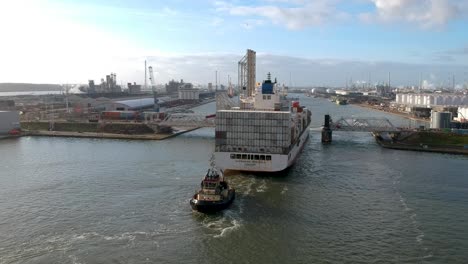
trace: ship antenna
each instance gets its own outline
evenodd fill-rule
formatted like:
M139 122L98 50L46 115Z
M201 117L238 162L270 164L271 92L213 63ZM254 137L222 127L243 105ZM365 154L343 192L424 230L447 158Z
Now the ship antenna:
M210 167L214 168L216 166L215 157L214 153L212 153L212 155L210 159Z
M269 71L267 75L267 80L271 81L271 74Z

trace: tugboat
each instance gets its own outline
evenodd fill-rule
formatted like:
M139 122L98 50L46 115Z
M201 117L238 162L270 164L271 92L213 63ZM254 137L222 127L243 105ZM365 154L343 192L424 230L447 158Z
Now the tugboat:
M201 188L190 200L190 204L193 210L204 213L212 213L220 211L226 209L232 203L235 198L235 190L227 185L229 184L224 180L222 173L214 168L210 168L201 183Z

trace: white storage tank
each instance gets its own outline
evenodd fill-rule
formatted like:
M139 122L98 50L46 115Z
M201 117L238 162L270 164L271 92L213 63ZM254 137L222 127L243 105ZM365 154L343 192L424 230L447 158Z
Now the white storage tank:
M458 110L458 121L463 122L468 122L468 107L459 107Z
M402 104L407 104L408 102L408 95L407 94L403 94L402 97L401 105Z
M453 99L452 104L457 106L461 104L462 101L460 96L454 96Z
M402 104L402 98L403 94L396 94L396 98L395 102L398 104Z
M468 96L463 96L462 99L462 105L466 105L464 106L468 105Z
M432 105L430 106L434 105L435 101L435 96L433 95L429 95L428 101L428 105Z
M444 101L444 105L448 105L446 106L452 105L452 97L450 96L445 96Z
M450 124L452 120L452 113L450 112L439 112L431 111L431 128L437 129L450 128Z

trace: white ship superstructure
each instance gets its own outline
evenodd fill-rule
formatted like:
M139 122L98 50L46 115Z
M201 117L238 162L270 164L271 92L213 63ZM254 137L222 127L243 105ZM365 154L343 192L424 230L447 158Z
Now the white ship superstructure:
M267 80L253 89L248 87L244 91L244 95L240 95L240 107L236 107L226 110L218 110L216 117L216 140L215 157L217 166L225 170L269 172L281 171L292 165L296 160L309 136L309 128L311 120L311 112L306 108L301 106L298 101L288 101L284 92L272 81L269 75Z

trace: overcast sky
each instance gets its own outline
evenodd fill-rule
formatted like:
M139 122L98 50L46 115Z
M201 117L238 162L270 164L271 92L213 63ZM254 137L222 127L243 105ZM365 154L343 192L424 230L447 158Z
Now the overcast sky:
M155 78L158 83L164 83L173 78L203 84L215 81L215 70L219 72L221 81L226 83L229 75L237 83L237 63L249 48L257 51L257 80L261 80L269 70L281 82L298 86L315 85L344 86L347 80L372 83L386 81L390 71L393 85L417 85L421 77L429 83L438 85L451 83L454 74L458 85L468 81L468 0L247 0L218 1L206 0L152 0L82 0L78 1L62 0L0 1L0 82L67 83L87 83L88 78L98 80L111 72L117 73L118 83L136 82L143 83L144 59L155 69Z

